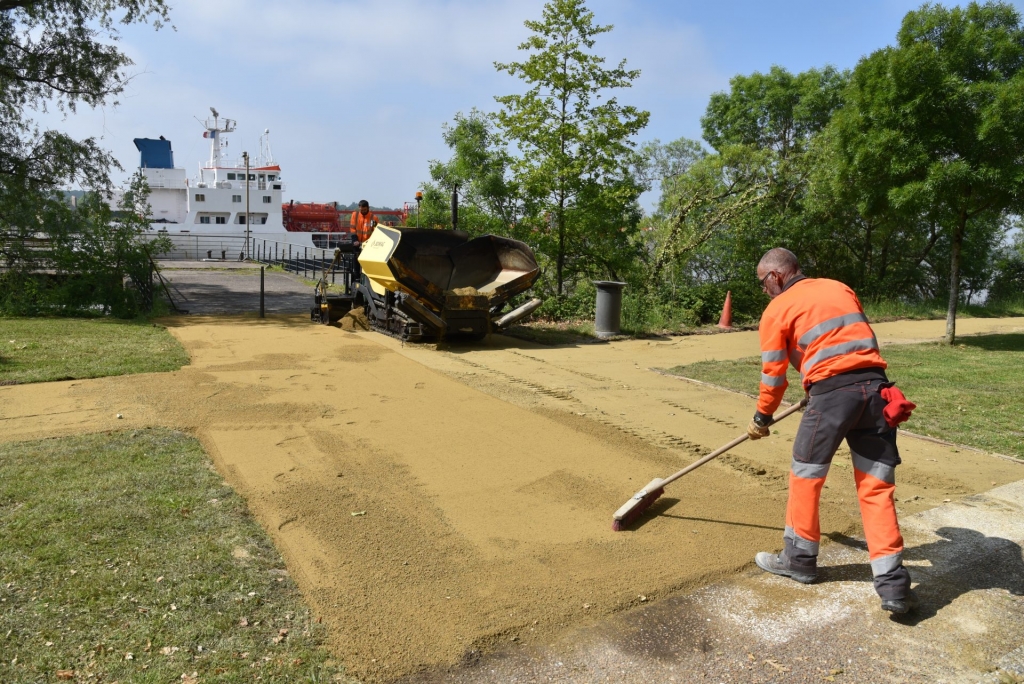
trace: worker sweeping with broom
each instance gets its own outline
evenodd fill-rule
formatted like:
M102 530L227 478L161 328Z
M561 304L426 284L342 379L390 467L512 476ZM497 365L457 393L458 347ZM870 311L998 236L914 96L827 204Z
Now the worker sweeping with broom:
M756 413L748 426L747 435L753 441L767 436L788 384L786 374L789 362L798 370L809 399L794 442L784 537L784 549L780 554L758 553L754 561L763 570L805 583L816 581L819 540L819 497L836 450L845 438L852 454L855 481L876 590L881 599L881 609L900 615L913 608L909 574L902 562L903 543L894 503L895 467L901 462L896 443L896 425L908 418L914 406L888 381L877 341L855 293L842 282L804 277L795 254L779 247L766 253L758 265L757 276L770 299L759 326L762 361L762 372Z

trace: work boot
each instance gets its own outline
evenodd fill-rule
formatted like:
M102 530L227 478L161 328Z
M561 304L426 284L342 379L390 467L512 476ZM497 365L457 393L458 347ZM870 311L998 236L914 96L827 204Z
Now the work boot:
M895 615L903 615L913 611L917 608L918 602L916 594L912 591L903 599L881 599L881 609Z
M758 552L755 557L755 562L759 568L770 573L790 578L801 583L808 584L815 582L817 573L798 570L791 568L781 554L773 554L766 552Z

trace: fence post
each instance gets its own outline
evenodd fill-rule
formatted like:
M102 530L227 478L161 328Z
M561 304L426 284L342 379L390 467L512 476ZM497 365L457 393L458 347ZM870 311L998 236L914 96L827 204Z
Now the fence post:
M153 283L154 267L152 259L147 259L147 272L146 292L144 296L144 307L146 312L152 311L154 300L154 287Z
M265 267L261 265L260 278L260 301L259 318L265 318Z

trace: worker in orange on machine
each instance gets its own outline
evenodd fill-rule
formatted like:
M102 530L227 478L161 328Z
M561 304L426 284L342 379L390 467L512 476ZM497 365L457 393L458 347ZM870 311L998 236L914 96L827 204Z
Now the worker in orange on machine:
M360 244L365 243L369 238L378 222L377 216L370 211L369 203L365 200L361 200L358 205L358 210L352 213L351 220L351 226L356 238Z
M771 300L760 320L762 371L757 409L747 431L751 440L769 436L773 417L788 385L786 373L790 361L798 371L809 400L794 442L782 554L758 553L754 561L763 570L805 583L815 582L820 535L819 497L834 455L844 437L851 451L857 491L876 591L881 598L881 609L900 615L915 607L910 590L911 579L902 562L903 542L894 505L895 467L901 462L896 443L896 425L908 418L914 406L888 380L875 336L854 291L839 281L804 277L795 254L779 247L766 253L758 265L757 276Z

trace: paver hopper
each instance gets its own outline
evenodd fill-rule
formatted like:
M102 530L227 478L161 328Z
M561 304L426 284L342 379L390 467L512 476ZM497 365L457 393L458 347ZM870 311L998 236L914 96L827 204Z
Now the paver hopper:
M542 301L534 299L507 313L501 314L510 299L530 288L539 276L539 267L531 249L520 241L489 235L470 239L466 233L459 231L378 226L365 244L358 259L363 274L356 295L356 304L363 303L370 324L381 331L409 340L427 340L462 337L477 338L506 327L532 313Z

